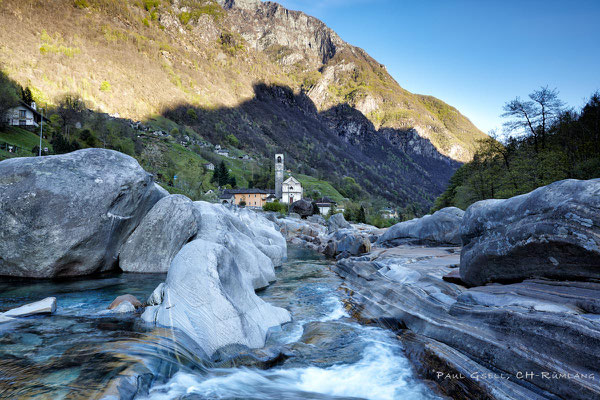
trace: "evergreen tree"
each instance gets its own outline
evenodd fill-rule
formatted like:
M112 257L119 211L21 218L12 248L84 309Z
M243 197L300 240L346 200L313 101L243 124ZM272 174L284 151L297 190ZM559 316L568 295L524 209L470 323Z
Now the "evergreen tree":
M31 105L33 101L33 97L30 89L29 88L29 87L24 88L26 89L21 88L21 97L23 101L24 102L29 105Z
M361 205L358 211L357 217L356 219L358 223L366 223L366 215L364 207Z

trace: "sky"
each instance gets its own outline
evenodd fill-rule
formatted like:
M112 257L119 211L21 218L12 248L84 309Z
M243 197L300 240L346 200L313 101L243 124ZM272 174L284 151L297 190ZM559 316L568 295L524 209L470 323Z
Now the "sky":
M546 85L559 90L561 99L569 106L579 109L593 92L600 89L600 0L520 0L276 0L287 8L301 11L321 19L347 42L364 49L379 62L387 66L388 71L401 86L414 93L433 95L455 107L485 133L493 129L502 130L503 120L500 116L504 103L518 96L524 98L535 89Z

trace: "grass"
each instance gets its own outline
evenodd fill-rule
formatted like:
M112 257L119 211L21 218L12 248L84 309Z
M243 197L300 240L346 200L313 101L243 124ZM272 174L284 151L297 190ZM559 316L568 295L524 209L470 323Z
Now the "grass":
M39 145L39 135L31 132L27 130L16 127L9 127L0 129L0 140L16 146L24 148L30 150ZM51 148L51 145L44 138L42 141L42 147L47 147Z
M328 197L335 201L339 203L343 202L345 199L329 182L321 180L311 176L299 174L292 174L295 178L299 180L303 187L304 192L305 196L314 190L318 190L321 194L322 197Z
M8 153L10 152L0 150L0 159L4 159L18 157L35 156L31 151L34 147L39 146L39 135L30 131L16 127L7 127L5 128L0 128L0 142L5 142L20 148L18 153ZM51 152L52 146L44 138L42 141L42 148L48 147Z

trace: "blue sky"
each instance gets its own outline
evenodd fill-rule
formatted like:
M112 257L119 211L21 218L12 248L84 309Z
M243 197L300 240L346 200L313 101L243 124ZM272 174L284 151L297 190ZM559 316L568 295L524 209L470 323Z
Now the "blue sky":
M594 91L600 88L600 0L563 1L521 0L395 0L279 0L288 9L301 10L322 20L348 42L364 49L387 68L400 85L411 92L433 95L456 107L484 132L502 127L502 107L505 102L517 96L525 97L534 89L547 85L560 91L560 96L569 106L579 108Z

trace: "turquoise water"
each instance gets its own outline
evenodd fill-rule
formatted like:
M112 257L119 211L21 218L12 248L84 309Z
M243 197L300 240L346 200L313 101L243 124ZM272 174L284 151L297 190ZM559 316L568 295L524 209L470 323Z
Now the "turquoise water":
M135 315L114 316L104 311L116 296L129 293L144 301L165 276L127 274L111 275L82 280L62 282L29 282L0 280L0 311L51 296L57 297L58 311L50 316L33 317L17 324L0 325L0 397L52 399L100 398L119 392L114 388L119 377L135 372L146 372L140 391L126 395L144 399L428 399L438 398L424 383L418 380L393 333L379 328L362 326L347 316L343 306L341 281L328 267L328 262L313 252L290 247L288 262L277 271L278 281L258 294L265 300L290 310L294 321L272 331L266 347L284 349L287 357L267 369L236 363L236 368L223 368L196 358L171 331L147 325Z

